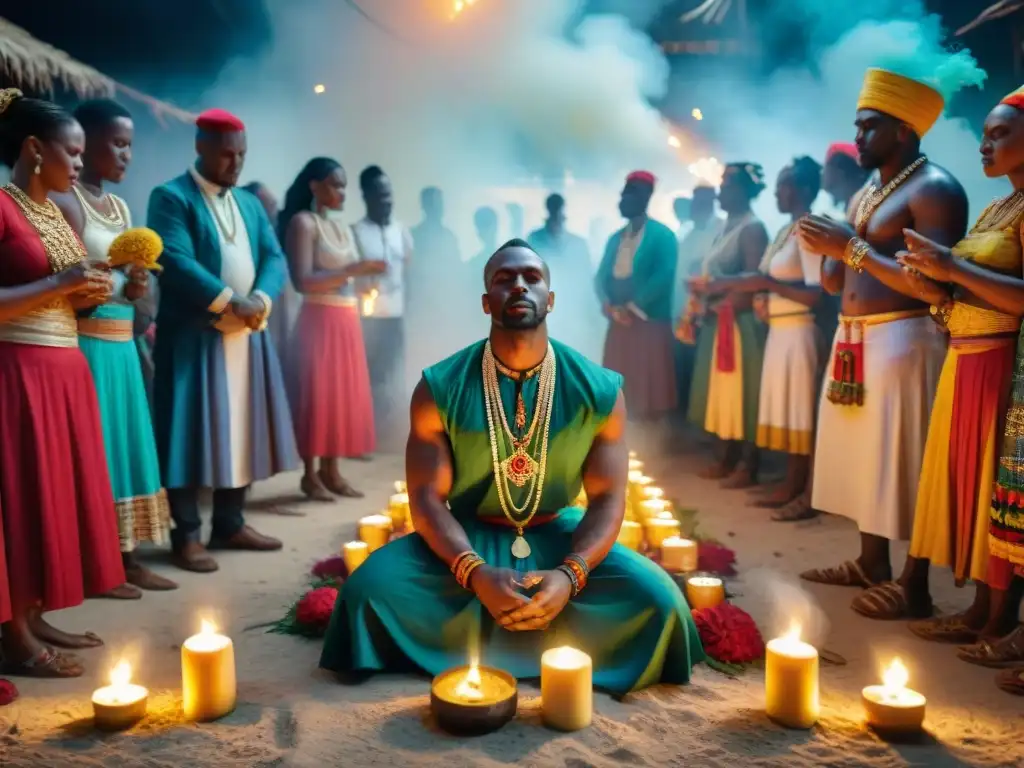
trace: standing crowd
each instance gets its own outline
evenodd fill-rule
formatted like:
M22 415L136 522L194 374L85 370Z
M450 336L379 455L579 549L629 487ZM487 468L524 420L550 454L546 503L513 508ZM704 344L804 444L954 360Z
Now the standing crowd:
M370 459L381 435L403 431L408 317L425 298L405 294L420 268L479 273L496 246L496 212L481 208L474 217L484 250L466 266L444 221L440 189L423 190L424 222L410 230L394 218L392 181L375 165L358 178L367 216L348 227L337 223L348 193L348 174L333 158L315 157L297 174L280 207L261 185L237 188L247 150L244 124L231 113L210 109L197 120L195 164L151 193L145 224L163 240L158 293L145 267L110 265L111 245L136 225L125 201L104 188L122 181L131 160L132 116L112 100L85 102L73 113L9 89L0 93L0 159L13 170L0 201L0 672L68 678L84 671L72 650L102 644L94 634L72 635L53 627L43 615L94 597L129 599L178 586L145 567L134 555L138 543L170 544L176 566L197 573L217 570L214 549L277 550L282 544L245 524L244 501L252 483L304 465L300 490L314 501L362 495L341 472L340 459ZM968 200L958 181L922 153L919 144L943 111L945 99L932 85L874 68L866 76L855 116L856 142L834 144L822 161L797 157L775 179L775 200L788 222L773 238L751 207L768 184L757 162L729 163L719 188L701 187L675 205L682 236L647 215L657 179L645 170L627 176L618 209L626 225L609 239L594 278L587 242L565 229L565 199L555 193L546 200L548 220L526 240L549 266L554 288L571 307L553 333L571 342L590 334L602 309L608 323L602 362L621 375L629 418L650 423L678 413L718 439L718 457L702 476L755 492L754 503L785 523L827 512L856 520L861 534L858 558L802 574L809 581L860 589L852 608L874 619L912 619L910 629L926 639L960 644L959 658L990 667L1024 666L1024 632L1018 624L1024 562L1024 415L1024 349L1018 343L1024 300L1024 90L1006 97L987 117L980 151L985 175L1010 179L1014 192L986 208L968 232ZM976 599L965 613L935 619L928 584L930 566L949 567L959 583L974 582ZM778 486L760 489L760 451L786 454L786 474ZM888 550L892 540L911 540L910 556L895 579ZM200 538L202 492L212 491L212 534ZM1000 676L1002 688L1024 693L1024 678L1017 671ZM834 203L826 215L810 212L823 188Z

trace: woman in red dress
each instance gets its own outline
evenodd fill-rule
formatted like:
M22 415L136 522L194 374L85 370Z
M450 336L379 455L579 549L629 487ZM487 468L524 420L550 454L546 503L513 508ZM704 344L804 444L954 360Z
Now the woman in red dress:
M350 229L330 219L327 212L342 210L348 178L339 162L320 156L309 161L289 188L279 220L279 231L288 259L293 283L304 299L292 341L292 350L289 356L289 391L299 452L306 466L300 489L310 498L325 501L333 500L332 494L348 497L362 497L341 474L337 459L362 457L373 452L375 445L372 397L357 297L351 283L354 277L381 275L386 267L382 261L360 261Z
M85 134L72 116L50 102L23 97L18 90L0 90L0 160L12 169L11 183L0 189L0 503L6 570L0 570L0 673L47 677L81 676L84 668L75 656L55 653L49 645L80 648L102 644L95 635L69 635L45 623L41 613L79 605L87 595L99 595L125 582L95 389L88 364L78 348L75 310L101 304L112 292L110 275L84 261L85 250L47 194L68 191L81 168Z

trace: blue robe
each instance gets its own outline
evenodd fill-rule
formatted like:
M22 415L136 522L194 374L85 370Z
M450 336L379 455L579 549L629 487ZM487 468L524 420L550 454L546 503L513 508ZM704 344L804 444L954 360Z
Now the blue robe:
M232 445L228 382L222 333L212 326L220 316L211 310L228 291L220 276L222 264L219 234L202 193L189 172L153 190L149 202L147 224L164 239L154 362L156 371L154 386L155 432L165 488L236 488L298 467L298 458L279 360L269 332L252 332L249 336L249 438L246 445ZM236 188L233 194L250 242L256 277L253 289L273 299L281 292L287 272L286 260L261 203L250 193ZM241 483L232 469L239 451L248 451L248 477Z

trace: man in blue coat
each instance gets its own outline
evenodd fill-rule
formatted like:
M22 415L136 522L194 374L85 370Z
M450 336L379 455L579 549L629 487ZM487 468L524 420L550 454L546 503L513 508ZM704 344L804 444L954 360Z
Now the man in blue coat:
M280 550L282 542L260 534L245 524L243 513L247 489L252 482L298 467L298 459L279 361L266 325L274 302L284 283L287 263L262 205L253 194L235 189L247 152L244 126L238 118L221 110L209 110L197 119L196 166L153 191L149 202L148 223L164 240L155 350L155 427L162 472L174 523L172 542L176 565L191 572L217 571L217 563L200 540L199 490L213 488L213 518L209 549Z

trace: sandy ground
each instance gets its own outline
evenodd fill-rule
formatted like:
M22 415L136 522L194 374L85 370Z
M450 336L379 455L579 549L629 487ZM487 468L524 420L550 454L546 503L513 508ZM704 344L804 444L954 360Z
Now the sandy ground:
M367 464L351 464L346 470L367 493L367 499L320 506L304 504L294 493L297 477L281 477L256 488L249 522L287 542L279 554L222 554L219 574L180 574L156 558L154 567L182 581L178 592L148 595L140 602L94 601L52 617L63 629L100 631L108 647L86 653L91 672L77 681L17 681L23 698L0 711L0 766L86 766L160 768L167 766L348 766L394 765L497 766L737 766L885 766L1024 765L1024 703L995 689L992 672L958 662L952 648L920 642L899 623L870 623L849 611L850 590L820 587L811 592L827 617L822 646L846 658L846 666L822 666L823 720L810 732L786 731L763 716L763 673L754 669L732 680L702 666L687 688L658 687L619 702L597 695L593 727L571 736L549 732L539 725L537 688L522 686L519 717L500 732L476 740L458 740L435 731L428 718L427 680L380 676L359 687L344 687L316 671L319 643L244 628L277 618L302 587L310 565L352 537L356 518L379 510L402 467L398 457L382 456ZM745 493L723 491L692 476L701 456L650 461L649 468L671 494L700 511L700 528L728 542L739 554L740 576L732 585L737 601L766 625L779 619L761 595L770 573L794 574L804 567L831 564L855 552L856 532L848 522L830 517L796 526L771 523L766 512L747 507ZM213 725L184 724L179 718L179 643L197 628L200 616L213 614L234 639L238 664L239 704L236 713ZM880 661L898 653L910 668L913 686L928 696L927 738L920 745L888 745L862 728L859 690L877 681ZM120 654L136 661L137 680L152 690L149 718L131 732L106 737L91 730L89 696ZM934 579L940 608L951 611L970 598L942 573ZM798 600L789 591L783 602Z

